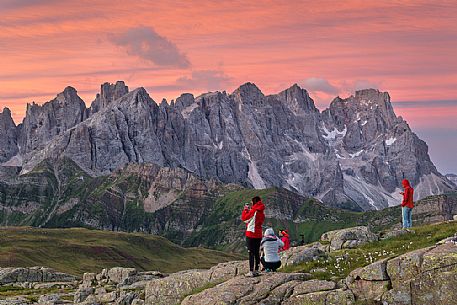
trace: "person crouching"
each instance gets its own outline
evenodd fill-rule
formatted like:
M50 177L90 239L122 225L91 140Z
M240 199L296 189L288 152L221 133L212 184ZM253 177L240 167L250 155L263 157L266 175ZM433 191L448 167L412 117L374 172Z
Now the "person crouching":
M280 248L284 247L284 243L276 236L274 231L271 227L265 230L264 236L262 239L260 248L264 255L261 258L261 262L264 267L266 272L274 272L281 266L281 262L278 253Z

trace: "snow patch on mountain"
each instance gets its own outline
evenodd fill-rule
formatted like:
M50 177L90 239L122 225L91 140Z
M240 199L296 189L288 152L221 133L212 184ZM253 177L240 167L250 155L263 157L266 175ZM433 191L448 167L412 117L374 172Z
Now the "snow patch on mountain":
M453 174L448 174L447 173L446 178L450 181L457 187L457 175Z
M385 141L385 142L387 146L391 146L397 139L394 137L390 137L390 138Z
M343 137L346 135L347 131L346 125L342 131L340 131L336 128L329 130L325 127L325 124L322 125L322 126L323 132L326 134L323 134L323 138L328 141L330 141L334 140L338 137Z
M366 152L363 150L361 150L357 152L352 154L349 154L351 158L354 158L359 156L363 154L362 153Z

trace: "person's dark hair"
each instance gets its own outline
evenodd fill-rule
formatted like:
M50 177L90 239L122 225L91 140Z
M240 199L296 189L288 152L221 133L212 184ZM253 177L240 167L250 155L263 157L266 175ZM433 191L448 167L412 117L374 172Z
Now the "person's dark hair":
M252 199L253 204L257 204L256 203L261 201L261 198L258 196L254 197Z

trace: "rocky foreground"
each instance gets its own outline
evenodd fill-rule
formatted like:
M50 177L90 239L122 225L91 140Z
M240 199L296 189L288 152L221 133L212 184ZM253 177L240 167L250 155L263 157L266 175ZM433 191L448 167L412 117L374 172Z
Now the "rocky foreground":
M118 268L104 269L99 273L85 273L82 279L46 268L0 268L0 304L45 304L49 305L64 304L120 304L132 305L153 304L269 304L299 304L328 305L373 304L393 305L456 304L457 292L453 287L457 280L457 246L455 237L450 237L432 246L418 249L397 256L391 255L376 261L370 257L370 264L352 271L344 278L333 277L321 280L314 269L309 272L287 272L265 273L258 277L248 278L243 275L248 271L247 261L237 261L219 264L207 270L188 270L167 275L156 271L141 272L131 268ZM282 261L285 271L301 264L330 259L331 254L355 249L379 240L379 236L369 231L367 227L356 227L325 233L321 238L321 242L291 249L283 254ZM415 234L402 231L392 231L381 238L395 238L404 234ZM1 294L6 291L12 292L8 295Z

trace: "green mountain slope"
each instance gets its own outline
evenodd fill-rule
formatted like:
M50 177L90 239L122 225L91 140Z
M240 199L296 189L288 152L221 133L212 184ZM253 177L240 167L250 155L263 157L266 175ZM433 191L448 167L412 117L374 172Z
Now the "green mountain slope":
M99 272L103 268L108 268L117 266L128 267L133 267L139 270L156 270L167 273L196 268L207 268L220 262L239 259L239 256L201 248L184 248L170 242L164 238L146 234L103 231L80 228L64 229L46 229L26 227L7 227L0 229L0 267L18 267L47 266L63 272L81 276L84 272Z
M162 168L153 164L131 164L108 175L95 177L81 170L77 164L66 157L42 162L31 172L18 176L18 169L0 167L0 226L29 226L54 228L83 227L115 231L142 232L163 236L178 244L186 246L203 246L225 250L244 251L243 231L244 226L239 217L244 204L255 196L261 196L266 206L266 225L271 224L275 228L285 228L289 230L293 241L299 242L303 239L305 243L317 240L322 233L326 231L359 225L369 225L374 232L399 225L402 216L399 206L378 211L358 212L327 207L314 198L307 198L281 188L273 188L261 190L247 189L237 185L203 180L182 168ZM457 212L457 196L452 194L429 197L418 202L413 214L415 223L427 223L451 219Z

